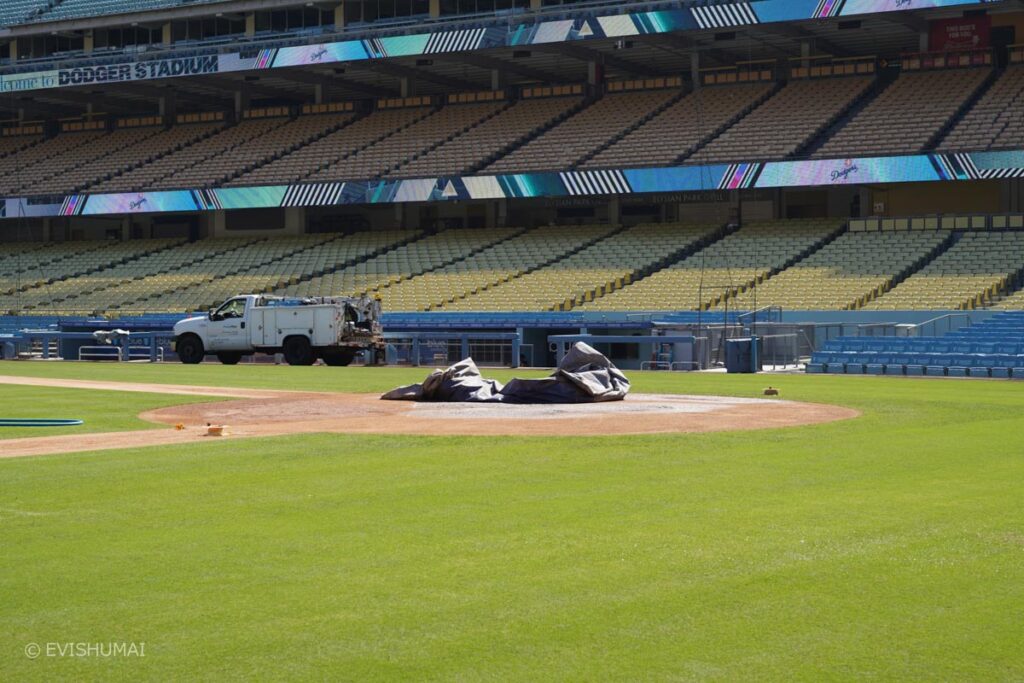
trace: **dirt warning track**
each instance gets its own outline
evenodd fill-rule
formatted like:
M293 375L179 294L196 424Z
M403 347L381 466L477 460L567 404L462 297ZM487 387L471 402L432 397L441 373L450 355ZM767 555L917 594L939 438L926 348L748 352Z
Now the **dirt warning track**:
M599 404L533 405L427 403L380 401L377 395L299 392L172 385L29 378L0 376L0 384L6 384L199 396L230 400L168 407L142 413L140 419L169 427L142 431L26 438L0 441L0 458L205 442L245 438L315 433L390 434L441 436L590 436L671 433L692 433L779 428L824 423L857 417L859 412L844 407L786 401L705 396L631 394L625 401ZM230 435L221 438L205 436L207 424L226 425Z

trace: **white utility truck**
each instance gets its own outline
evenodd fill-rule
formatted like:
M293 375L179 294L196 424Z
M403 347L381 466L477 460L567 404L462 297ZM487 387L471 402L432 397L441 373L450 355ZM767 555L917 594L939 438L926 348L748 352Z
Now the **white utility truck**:
M184 319L174 326L175 351L184 364L198 364L208 355L214 355L224 364L237 364L244 355L260 352L269 354L282 353L290 365L312 365L319 357L330 366L348 366L359 352L369 349L372 363L382 349L380 301L367 297L357 298L333 297L295 298L260 295L242 295L230 299L206 315Z

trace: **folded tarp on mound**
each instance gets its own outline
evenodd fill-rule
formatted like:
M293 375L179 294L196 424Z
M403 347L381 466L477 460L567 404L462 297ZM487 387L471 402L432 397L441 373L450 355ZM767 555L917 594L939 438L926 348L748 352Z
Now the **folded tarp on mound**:
M472 359L466 359L444 370L435 370L423 383L398 388L383 395L382 400L397 400L451 402L474 402L534 404L583 403L623 400L631 387L629 381L605 356L586 344L578 342L570 350L551 377L540 379L514 379L504 386L496 381L483 378Z

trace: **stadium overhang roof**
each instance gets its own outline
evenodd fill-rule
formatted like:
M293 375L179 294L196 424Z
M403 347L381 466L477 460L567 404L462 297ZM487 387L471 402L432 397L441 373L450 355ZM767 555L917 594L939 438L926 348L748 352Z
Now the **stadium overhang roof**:
M62 107L56 91L72 89L106 96L112 112L118 99L153 107L154 91L134 87L141 81L156 89L171 84L183 100L226 94L207 85L247 87L257 99L299 100L308 96L312 86L326 87L334 97L359 98L384 96L400 91L403 79L416 79L422 94L491 88L494 73L500 73L504 84L583 81L589 62L599 62L610 77L630 77L690 73L692 54L698 54L702 66L721 66L747 60L797 58L804 54L836 56L892 55L920 49L920 37L930 18L961 14L966 8L983 7L991 11L1020 10L1020 6L1005 1L941 0L849 0L833 4L811 0L757 0L748 3L632 12L593 10L568 14L563 18L497 26L439 25L433 31L392 35L384 33L346 34L325 42L260 49L258 42L206 51L195 45L186 53L159 50L135 59L120 57L85 59L0 72L0 100L30 97L43 107ZM8 111L22 107L0 102ZM723 14L723 7L744 7Z

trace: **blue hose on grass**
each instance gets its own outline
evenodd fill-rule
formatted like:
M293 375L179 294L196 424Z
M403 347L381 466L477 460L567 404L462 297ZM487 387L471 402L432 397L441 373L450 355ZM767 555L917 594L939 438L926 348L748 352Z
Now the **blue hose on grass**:
M0 418L0 428L5 427L58 427L77 426L83 424L83 420L77 419L44 419Z

